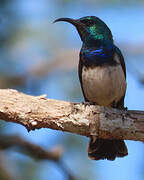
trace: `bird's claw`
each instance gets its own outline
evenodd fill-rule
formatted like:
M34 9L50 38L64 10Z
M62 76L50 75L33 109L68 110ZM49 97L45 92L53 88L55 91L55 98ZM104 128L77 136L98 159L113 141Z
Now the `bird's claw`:
M82 104L86 106L89 105L87 106L92 105L97 105L93 102L84 102L83 100Z

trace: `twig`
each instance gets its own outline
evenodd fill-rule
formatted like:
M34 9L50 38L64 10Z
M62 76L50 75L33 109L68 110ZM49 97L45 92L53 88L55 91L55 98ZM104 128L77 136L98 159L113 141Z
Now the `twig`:
M16 135L0 135L0 149L3 150L10 148L15 147L19 150L20 150L20 152L24 153L37 160L51 160L55 162L62 171L68 178L68 180L75 180L75 178L71 173L69 169L65 166L63 161L61 160L62 150L61 148L54 149L53 151L49 151L42 148L41 147L31 143L23 139ZM7 174L3 172L3 174L5 175ZM1 165L0 167L1 169Z
M28 154L35 159L40 160L49 160L58 161L60 159L62 152L62 150L61 149L57 149L57 151L49 151L42 148L41 147L31 143L25 140L24 140L18 136L10 135L12 136L8 135L0 135L0 149L5 149L10 148L15 146L16 147L19 149L23 152L27 154Z

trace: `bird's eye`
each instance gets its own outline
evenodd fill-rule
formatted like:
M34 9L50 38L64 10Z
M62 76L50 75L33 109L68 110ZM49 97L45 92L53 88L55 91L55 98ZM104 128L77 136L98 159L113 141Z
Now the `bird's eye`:
M84 19L80 21L82 23L86 25L86 26L90 26L94 25L94 21L88 19Z

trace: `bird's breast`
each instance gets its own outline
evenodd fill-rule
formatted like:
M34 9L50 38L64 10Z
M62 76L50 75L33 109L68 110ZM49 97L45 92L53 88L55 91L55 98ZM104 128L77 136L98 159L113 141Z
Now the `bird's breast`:
M115 103L119 101L124 95L126 90L126 83L124 74L122 68L120 64L119 64L115 66L103 66L89 67L83 66L82 71L82 84L85 96L89 102L94 102L99 105L106 106L111 106L111 105L114 101Z

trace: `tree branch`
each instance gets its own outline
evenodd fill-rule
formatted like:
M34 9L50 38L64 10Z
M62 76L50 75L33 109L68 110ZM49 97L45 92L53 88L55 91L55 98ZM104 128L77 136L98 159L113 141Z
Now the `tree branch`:
M57 165L63 172L68 178L68 180L75 180L75 178L67 167L61 159L62 152L62 148L58 147L50 151L47 150L42 148L39 146L31 143L27 141L16 135L0 135L0 150L4 150L12 147L16 147L20 152L24 153L37 160L50 160L54 161ZM0 177L5 175L5 176L9 174L5 172L7 171L3 171L3 175L1 172L0 175L1 175ZM12 179L8 178L6 179L9 180L14 180ZM2 167L0 164L0 169L2 169ZM0 159L1 161L1 157L0 155Z
M26 127L28 131L36 129L44 128L48 128L65 131L85 136L89 136L94 135L100 138L111 139L124 139L144 141L144 111L131 111L121 110L103 107L91 105L86 105L77 103L73 103L62 101L46 99L44 95L35 97L33 96L26 95L15 90L4 90L0 90L0 119L21 124Z
M0 148L1 150L10 148L15 146L16 147L22 151L23 153L28 154L35 159L40 160L46 160L59 161L59 158L60 160L62 153L62 149L60 148L55 149L57 150L49 151L44 149L37 145L31 143L23 139L16 135L0 135Z

